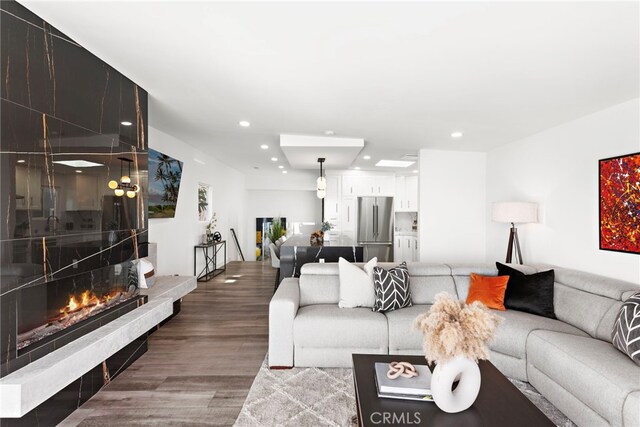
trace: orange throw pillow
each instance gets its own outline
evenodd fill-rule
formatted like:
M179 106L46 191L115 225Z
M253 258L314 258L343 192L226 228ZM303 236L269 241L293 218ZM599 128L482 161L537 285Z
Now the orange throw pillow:
M483 276L475 273L471 273L470 278L470 284L468 296L465 303L469 304L475 301L479 301L489 308L504 311L506 310L504 303L505 292L509 278L509 276Z

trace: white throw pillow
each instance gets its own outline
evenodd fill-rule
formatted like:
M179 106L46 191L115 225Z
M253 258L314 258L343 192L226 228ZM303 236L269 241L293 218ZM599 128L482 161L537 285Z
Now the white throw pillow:
M340 286L339 291L340 299L338 304L340 308L373 307L375 302L375 294L373 280L373 269L377 264L377 258L374 258L364 265L364 270L340 257L339 259L339 278Z
M138 277L138 284L139 288L145 289L150 287L154 285L155 280L154 273L154 268L152 264L149 260L145 258L137 259Z

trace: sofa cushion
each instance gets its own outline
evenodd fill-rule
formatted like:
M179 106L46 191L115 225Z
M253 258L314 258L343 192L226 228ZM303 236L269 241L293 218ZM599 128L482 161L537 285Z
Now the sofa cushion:
M505 292L509 276L485 276L474 273L470 273L470 285L466 301L466 305L478 301L483 304L488 308L505 311L504 300Z
M379 312L386 312L412 306L410 286L410 280L406 262L402 262L399 266L389 269L378 267L373 267L374 277L375 299L373 310Z
M433 304L436 295L442 292L446 292L457 297L457 293L453 277L449 276L427 276L413 275L411 267L409 268L410 280L410 286L413 304Z
M612 343L614 347L621 351L632 359L635 363L640 365L640 291L625 301L619 311L612 333Z
M338 304L339 298L339 276L337 263L307 263L301 267L301 274L299 279L300 293L300 306L319 304Z
M430 309L431 305L413 305L413 306L393 311L386 313L386 318L388 323L389 337L389 353L398 353L404 351L422 351L422 334L414 328L414 322L417 317Z
M593 337L611 342L611 332L617 314L624 300L640 289L637 284L626 282L589 273L561 268L555 268L555 290L554 303L556 317L585 331Z
M340 308L344 308L367 307L371 308L374 306L375 298L373 278L374 269L377 264L377 259L375 256L361 268L340 257L338 264L340 287L340 299L338 304Z
M633 361L613 347L610 343L592 338L556 332L539 330L532 332L527 343L527 361L528 371L532 367L566 390L605 419L610 425L622 425L625 400L630 393L640 390L640 368ZM532 378L532 385L537 386Z
M296 347L323 347L328 351L332 348L378 348L388 350L388 332L387 321L384 314L374 312L369 308L358 308L342 309L335 305L324 304L322 305L312 305L300 308L294 321L294 340Z
M505 311L493 311L505 320L498 326L494 339L490 344L490 349L504 354L522 359L525 358L527 338L532 331L539 330L548 330L583 336L588 336L586 333L575 327L560 321L532 314L514 310L509 310Z
M505 294L504 303L506 308L522 311L555 319L554 306L554 270L549 270L531 274L525 274L518 270L497 262L498 274L509 276L508 285Z

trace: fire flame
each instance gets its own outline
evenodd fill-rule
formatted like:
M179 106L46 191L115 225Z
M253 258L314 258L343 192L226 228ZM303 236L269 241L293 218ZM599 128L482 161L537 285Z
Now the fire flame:
M71 312L77 311L81 309L90 308L97 308L114 297L111 295L107 295L103 297L103 301L90 291L86 289L80 296L72 295L70 297L67 304L61 310L60 308L60 313L65 315Z

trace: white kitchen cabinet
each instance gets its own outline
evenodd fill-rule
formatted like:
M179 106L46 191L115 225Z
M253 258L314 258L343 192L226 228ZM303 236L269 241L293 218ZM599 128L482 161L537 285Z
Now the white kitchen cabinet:
M410 176L406 177L405 194L407 205L407 211L418 212L418 176Z
M418 242L416 236L404 235L400 235L394 237L394 260L396 263L400 263L404 261L409 262L416 262L418 259Z
M41 180L41 172L39 169L29 168L21 166L16 166L16 209L21 210L40 210L41 208L42 191Z
M393 176L369 175L346 175L342 177L342 197L355 196L394 196L395 191L394 178Z
M395 179L395 195L394 206L396 212L403 212L407 210L406 189L406 176L397 176Z
M398 212L418 212L418 176L398 176L395 180L395 210Z
M77 205L76 206L76 210L99 210L100 206L100 194L98 186L98 180L96 176L85 174L77 174L75 181L76 192L75 196Z
M382 196L395 196L395 184L393 176L376 176L374 184L374 189L375 195Z
M340 176L326 176L327 184L327 188L324 206L324 214L325 220L330 222L336 229L340 229L340 223L341 187Z
M341 226L341 230L343 234L348 234L355 235L356 227L357 205L357 198L353 197L343 197L342 204Z
M411 237L411 258L412 262L416 262L419 260L418 255L418 240L417 236L413 236L415 237Z
M360 178L356 176L346 175L342 177L342 182L341 186L342 192L342 197L356 196L358 192L358 185L359 183L357 178Z

